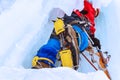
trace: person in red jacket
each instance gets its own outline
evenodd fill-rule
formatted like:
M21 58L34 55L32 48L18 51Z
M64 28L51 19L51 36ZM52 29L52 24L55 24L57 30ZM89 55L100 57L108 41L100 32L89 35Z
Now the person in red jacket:
M97 8L96 10L91 3L87 0L84 0L84 7L82 11L80 12L85 15L90 22L91 24L90 28L91 34L94 34L96 30L94 26L95 26L95 19L98 15L99 13L99 9Z
M91 4L88 0L84 0L84 7L82 11L81 12L88 20L91 24L89 31L90 29L90 33L89 34L94 43L93 47L94 46L98 46L99 49L101 49L101 47L99 39L95 38L95 30L96 32L95 25L95 19L98 15L99 13L99 9L98 8L96 9L93 7L92 2Z
M92 2L91 4L88 0L84 0L84 7L82 11L77 10L77 9L73 11L73 14L72 15L75 13L77 16L82 17L82 15L84 15L90 23L91 25L89 28L89 32L88 33L92 40L93 40L94 44L93 46L98 46L99 49L101 49L101 47L99 39L95 38L95 30L96 32L95 25L95 19L99 14L99 9L97 8L95 9L92 4Z
M95 38L95 30L96 32L95 25L95 19L98 15L99 13L99 9L98 8L96 9L93 7L92 2L91 4L88 0L84 0L84 7L82 11L80 12L85 15L85 16L89 21L91 24L90 29L90 33L89 34L94 43L93 47L94 46L98 46L99 49L101 49L101 47L99 39Z

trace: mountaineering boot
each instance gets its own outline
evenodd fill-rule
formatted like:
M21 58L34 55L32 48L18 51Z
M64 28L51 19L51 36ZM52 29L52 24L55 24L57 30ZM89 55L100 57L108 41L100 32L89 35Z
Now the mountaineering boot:
M37 56L35 56L32 61L32 69L37 69L46 68L50 68L55 66L53 64L55 63L51 62L53 61L47 58L42 58L41 56L41 58Z
M51 68L51 66L48 66L50 65L43 63L45 62L37 62L37 65L33 67L32 68L32 69L36 69L47 68Z

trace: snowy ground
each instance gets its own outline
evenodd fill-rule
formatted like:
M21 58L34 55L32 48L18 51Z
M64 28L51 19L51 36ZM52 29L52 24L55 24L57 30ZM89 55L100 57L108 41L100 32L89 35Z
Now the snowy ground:
M46 43L48 39L53 27L53 22L52 24L51 19L55 19L56 16L63 16L63 12L59 13L60 10L56 9L57 8L61 9L69 15L73 9L78 8L81 10L83 7L83 0L77 0L73 2L70 2L70 0L56 0L58 1L52 0L0 0L0 79L3 80L29 80L38 79L40 75L41 75L42 79L45 80L45 79L50 80L63 80L59 75L65 78L64 80L74 80L81 78L81 80L92 80L98 80L102 78L104 78L101 80L107 80L104 75L101 71L99 71L95 73L88 73L91 75L95 75L96 78L91 77L91 79L88 74L80 73L70 69L62 68L53 69L33 70L29 69L31 66L31 61L33 57L41 46ZM118 61L119 61L119 56L120 56L119 52L120 46L119 48L120 43L118 35L120 32L120 19L119 12L120 14L118 3L120 2L117 0L115 0L111 2L111 0L103 1L105 0L92 0L94 4L94 6L99 7L101 8L101 12L99 17L96 20L97 31L96 32L96 36L100 38L102 45L102 49L104 50L108 50L112 57L108 67L113 80L120 80L119 74L120 70L119 68L120 64ZM87 65L81 65L81 72L86 72L86 68L88 71L89 65L85 68L83 67ZM50 75L44 78L42 77L45 75L49 75L47 74L51 74ZM83 64L84 64L85 60L82 60ZM81 75L83 75L86 77L81 77ZM66 77L62 75L67 75L67 77ZM72 77L68 77L69 74ZM15 75L17 77L12 77ZM53 74L49 73L53 72ZM43 72L42 76L41 74ZM19 77L20 79L17 78Z
M51 68L47 69L48 68L36 70L30 69L25 69L15 68L1 67L0 70L0 75L1 73L0 78L2 80L102 80L100 79L104 80L108 80L106 76L102 71L98 71L94 73L95 72L87 73L88 74L83 73L79 73L73 70L74 69L66 68L57 68L49 69Z

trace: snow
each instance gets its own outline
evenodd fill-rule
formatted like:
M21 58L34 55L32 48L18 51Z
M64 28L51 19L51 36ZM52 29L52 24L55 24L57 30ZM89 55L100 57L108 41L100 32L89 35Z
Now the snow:
M80 72L78 72L68 68L63 68L43 69L37 70L31 69L31 61L33 57L37 52L37 51L42 45L46 43L49 38L51 32L53 28L53 24L51 20L56 18L57 16L62 17L65 11L69 16L73 9L77 9L81 10L83 7L83 0L69 1L71 0L56 0L58 1L52 0L0 0L0 79L3 80L31 80L35 79L50 80L98 80L107 80L107 79L105 75L102 71L98 71L96 72L89 67L90 65L89 66L83 58L80 68ZM120 14L119 8L120 10L119 3L120 1L116 0L106 0L108 1L100 0L91 0L95 7L97 7L101 8L101 12L97 19L96 20L96 26L97 28L96 35L101 41L103 50L108 50L112 57L110 62L108 68L112 77L112 80L120 80L119 73L120 72L119 65L120 67L119 58L120 54L119 53L119 47L120 43L118 35L120 32L120 22L119 24L120 19L119 12Z
M2 80L40 80L38 79L43 80L102 80L100 79L104 80L108 80L104 73L101 71L93 72L85 74L86 73L79 73L72 69L64 67L65 68L58 67L60 68L54 68L52 69L48 68L50 69L46 68L37 70L31 69L17 68L1 67L0 70L0 75L1 73L0 78Z

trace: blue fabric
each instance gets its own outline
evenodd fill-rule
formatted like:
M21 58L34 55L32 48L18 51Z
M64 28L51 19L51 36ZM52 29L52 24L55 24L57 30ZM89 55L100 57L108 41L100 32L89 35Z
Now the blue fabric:
M73 29L80 35L79 38L78 42L79 40L79 48L81 52L85 50L88 46L88 38L85 32L77 25L73 25Z
M50 38L47 44L42 46L39 50L37 54L38 57L43 57L47 58L51 60L55 63L56 59L56 56L58 52L60 49L60 43L58 39L54 38Z

